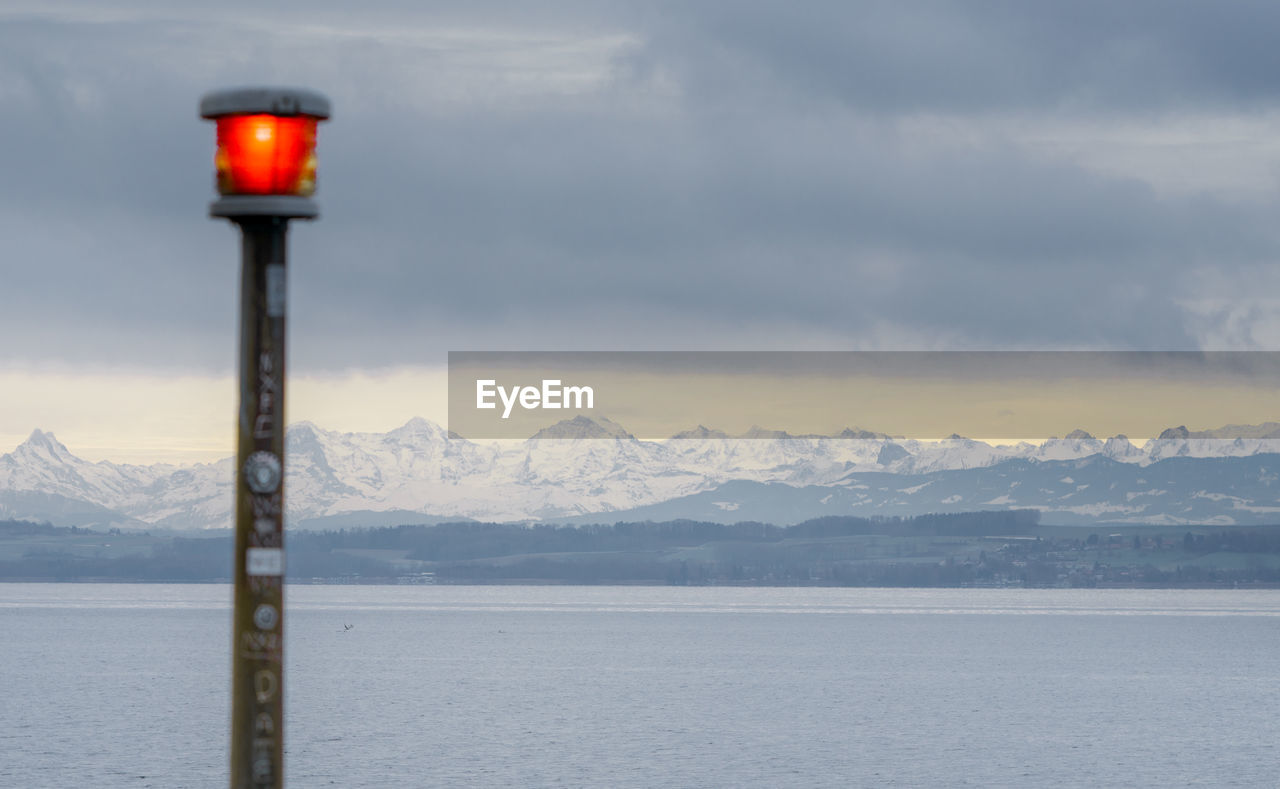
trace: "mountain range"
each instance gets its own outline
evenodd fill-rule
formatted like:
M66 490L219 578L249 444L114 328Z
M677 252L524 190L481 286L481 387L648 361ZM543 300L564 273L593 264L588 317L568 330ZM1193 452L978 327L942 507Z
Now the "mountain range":
M1139 447L1121 435L1100 440L1079 429L1061 438L996 446L959 436L937 441L906 440L871 431L849 429L835 436L799 436L758 428L741 437L701 426L666 441L641 441L610 420L576 416L523 441L471 442L419 417L387 433L340 433L302 422L287 431L287 518L291 527L369 526L465 519L580 523L691 518L721 522L755 520L786 524L824 515L894 515L1034 507L1051 523L1256 524L1280 521L1280 422L1193 432L1180 425ZM233 459L189 466L119 464L78 458L51 434L38 429L14 451L0 456L0 518L39 520L64 525L186 529L230 527L234 474Z

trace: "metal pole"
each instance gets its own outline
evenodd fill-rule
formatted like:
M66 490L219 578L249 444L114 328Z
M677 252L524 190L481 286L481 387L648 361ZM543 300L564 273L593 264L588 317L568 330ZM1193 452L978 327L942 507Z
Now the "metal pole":
M284 599L284 514L286 236L290 218L315 219L319 210L310 198L315 189L315 124L330 117L330 102L321 94L298 88L247 87L207 92L200 101L200 117L217 122L218 150L215 159L219 199L210 205L210 217L230 219L242 233L240 365L240 400L236 472L234 609L232 639L232 729L230 783L232 789L283 789Z
M231 773L231 789L283 788L283 725L284 499L285 289L287 216L235 217L242 234L240 362L240 391L236 487L235 591L234 596Z

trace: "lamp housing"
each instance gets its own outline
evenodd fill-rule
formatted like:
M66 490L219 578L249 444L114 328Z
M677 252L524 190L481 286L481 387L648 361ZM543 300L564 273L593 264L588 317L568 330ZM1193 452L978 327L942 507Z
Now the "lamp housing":
M317 124L331 115L327 97L313 91L293 88L252 87L216 91L206 94L200 102L200 115L216 122L217 146L215 157L216 185L221 198L211 205L210 215L231 218L246 216L276 216L288 218L313 218L319 211L309 198L315 192L317 164L315 149Z

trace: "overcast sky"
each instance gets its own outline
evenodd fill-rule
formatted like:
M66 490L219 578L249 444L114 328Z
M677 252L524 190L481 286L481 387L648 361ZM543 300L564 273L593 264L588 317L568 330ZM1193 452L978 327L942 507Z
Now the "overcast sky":
M335 118L320 130L320 222L293 227L290 290L292 371L321 380L438 367L449 349L940 349L963 348L1270 349L1280 346L1280 46L1280 5L1266 1L886 2L379 2L209 3L8 1L0 12L0 376L74 375L226 378L234 367L238 246L231 226L205 217L212 190L213 125L197 119L197 100L206 89L252 83L304 85L330 95ZM12 391L0 436L58 424L29 424Z

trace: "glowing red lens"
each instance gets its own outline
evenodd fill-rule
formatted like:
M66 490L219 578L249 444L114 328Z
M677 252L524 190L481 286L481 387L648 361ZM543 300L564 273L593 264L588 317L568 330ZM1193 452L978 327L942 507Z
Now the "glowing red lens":
M312 195L315 189L316 163L315 151L317 118L305 116L280 117L266 114L224 116L217 119L217 136L218 148L215 160L219 193L226 195Z

